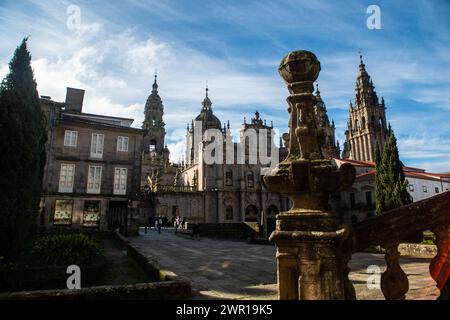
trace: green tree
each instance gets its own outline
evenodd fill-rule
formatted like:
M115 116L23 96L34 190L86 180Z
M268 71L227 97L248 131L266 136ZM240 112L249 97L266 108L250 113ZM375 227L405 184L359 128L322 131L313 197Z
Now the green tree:
M384 149L380 159L379 148L378 149L378 156L376 151L375 159L376 161L376 214L379 215L386 211L411 203L412 199L407 190L408 183L403 172L403 165L399 158L399 154L397 145L397 141L392 130L390 128L390 137L384 148Z
M45 144L46 140L45 119L40 108L39 96L36 88L36 84L31 66L31 56L27 46L27 37L16 49L13 57L9 64L9 72L0 85L0 166L0 263L12 260L18 256L29 238L39 205L42 188L43 169L45 164Z
M375 189L376 207L375 212L377 215L385 211L384 209L384 203L385 205L384 199L383 186L381 182L382 173L381 166L381 155L380 148L378 142L376 144L374 157L375 163L376 174L375 175Z

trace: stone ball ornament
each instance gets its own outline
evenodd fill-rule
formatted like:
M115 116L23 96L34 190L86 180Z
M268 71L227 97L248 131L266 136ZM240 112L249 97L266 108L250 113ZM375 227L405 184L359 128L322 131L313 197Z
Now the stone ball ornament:
M310 82L314 82L317 78L321 69L320 63L315 54L309 51L303 50L298 50L289 53L282 59L279 66L278 71L280 75L288 85L293 83L306 81Z

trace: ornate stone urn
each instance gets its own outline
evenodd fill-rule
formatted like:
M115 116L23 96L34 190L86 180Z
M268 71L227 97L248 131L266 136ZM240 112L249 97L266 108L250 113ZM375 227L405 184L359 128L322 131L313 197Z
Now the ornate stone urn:
M321 68L317 58L311 51L293 51L281 60L279 73L286 83L290 94L287 99L289 115L289 134L287 142L289 150L287 158L279 166L263 177L263 184L268 190L288 196L292 200L293 206L289 211L278 214L276 229L269 238L277 244L279 299L355 299L353 286L348 279L348 269L347 264L351 256L350 251L345 247L348 231L346 227L340 227L334 213L329 210L328 202L329 194L347 189L355 180L355 168L349 164L342 165L339 170L331 160L323 158L313 107L315 103L313 92L313 83L317 78Z

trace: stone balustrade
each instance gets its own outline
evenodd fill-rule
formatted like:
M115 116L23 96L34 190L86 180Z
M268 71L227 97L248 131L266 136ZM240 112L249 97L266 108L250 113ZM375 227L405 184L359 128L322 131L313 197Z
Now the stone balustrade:
M417 202L386 212L379 216L373 217L353 225L349 235L351 252L361 251L370 246L379 245L386 249L385 259L388 266L381 279L381 289L386 299L404 299L405 295L408 290L408 280L399 263L398 244L427 230L434 232L436 236L437 253L430 265L430 273L433 279L437 282L437 286L443 294L440 296L446 296L449 292L442 292L449 289L445 286L450 272L450 239L449 235L450 223L450 192L446 192L430 198Z
M285 82L290 94L287 99L289 116L289 132L287 136L288 157L274 169L263 176L262 183L267 190L285 195L292 200L293 206L289 211L278 213L276 229L269 238L277 245L278 279L279 299L302 299L306 300L329 299L356 299L355 291L348 277L350 270L348 265L353 253L374 245L380 245L386 250L385 257L387 268L381 278L381 288L386 299L404 299L409 287L408 279L399 263L398 244L426 230L430 230L436 234L437 254L430 264L430 272L441 292L441 298L448 298L448 278L450 271L449 245L450 211L450 191L428 199L395 209L351 226L347 225L339 225L335 214L329 210L328 199L330 194L344 190L351 186L355 178L355 169L350 163L337 168L330 159L324 158L321 150L322 146L313 113L313 107L316 101L313 93L313 83L317 78L321 68L318 59L312 52L299 50L292 52L282 59L278 71Z

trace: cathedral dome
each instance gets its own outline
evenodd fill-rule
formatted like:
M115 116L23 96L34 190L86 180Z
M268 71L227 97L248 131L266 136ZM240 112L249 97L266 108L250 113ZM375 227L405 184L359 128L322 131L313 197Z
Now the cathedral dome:
M204 130L213 128L221 130L221 121L214 115L211 107L212 103L208 96L208 88L206 88L206 95L203 101L202 102L202 109L200 113L195 119L196 121L200 121L202 122L202 126Z
M213 128L221 129L221 122L212 112L212 110L202 110L200 114L194 119L197 121L201 121L204 129L208 129Z

